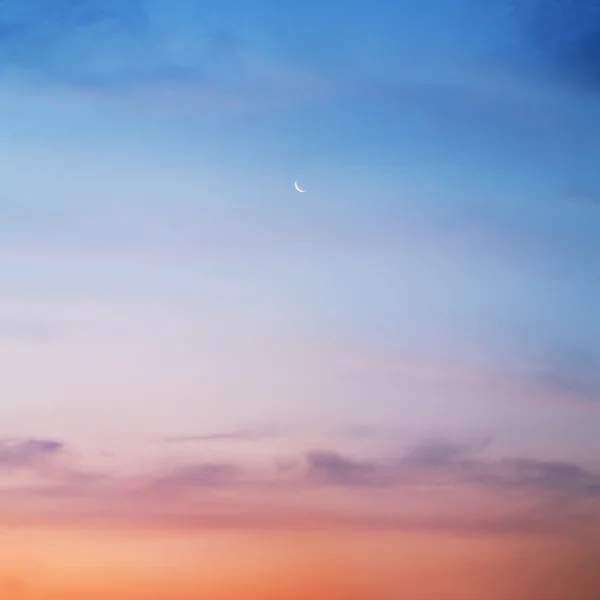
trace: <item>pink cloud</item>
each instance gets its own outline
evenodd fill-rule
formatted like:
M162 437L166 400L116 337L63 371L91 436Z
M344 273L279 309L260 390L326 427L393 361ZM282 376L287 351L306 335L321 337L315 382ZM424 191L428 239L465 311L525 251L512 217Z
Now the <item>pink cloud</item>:
M72 470L54 471L54 485L17 487L0 492L2 520L6 523L34 522L38 525L75 522L82 524L113 524L121 527L254 528L325 527L410 530L504 532L550 532L600 526L597 501L600 496L600 474L576 464L518 458L492 459L484 457L481 446L451 444L436 440L424 442L400 456L388 460L350 457L331 450L311 451L283 469L274 461L261 467L251 466L244 462L212 463L199 460L154 469L131 476L95 476L81 472L77 478ZM41 443L22 447L10 460L33 469L38 465L28 457L55 451L56 445Z

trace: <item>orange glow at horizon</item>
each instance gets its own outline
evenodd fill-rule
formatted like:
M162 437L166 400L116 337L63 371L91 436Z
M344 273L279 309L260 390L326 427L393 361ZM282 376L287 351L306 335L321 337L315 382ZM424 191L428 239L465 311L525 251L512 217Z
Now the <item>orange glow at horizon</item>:
M595 573L594 564L600 554L598 549L556 538L514 537L465 537L419 534L336 532L270 533L258 532L164 533L75 530L27 531L22 529L0 534L0 592L2 598L40 600L188 600L199 598L218 600L300 600L306 598L317 600L395 600L406 595L415 600L505 600L543 600L593 599L582 594L584 590L600 589L600 577Z

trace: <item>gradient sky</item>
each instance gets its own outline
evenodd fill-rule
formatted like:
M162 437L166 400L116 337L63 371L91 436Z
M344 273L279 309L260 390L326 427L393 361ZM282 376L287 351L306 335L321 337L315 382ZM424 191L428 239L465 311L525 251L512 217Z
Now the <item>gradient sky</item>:
M564 566L564 582L579 581L582 595L592 589L588 562L600 549L577 537L600 527L600 322L594 315L600 291L600 53L598 3L554 2L351 0L312 1L3 0L0 11L0 520L43 562L52 556L64 578L37 592L30 586L29 558L0 557L0 587L31 598L82 598L81 578L65 567L82 549L105 562L123 531L156 532L147 546L136 538L143 566L156 563L162 536L233 530L220 552L239 570L249 530L358 530L379 547L381 579L395 586L390 538L377 538L383 530L422 537L422 561L442 554L449 534L470 558L491 552L490 565L533 553L545 574ZM343 542L316 538L287 557L294 573L314 573L324 599L349 597L325 548ZM477 571L467 559L453 571L463 598L496 599L487 584L498 572ZM559 549L547 560L526 545L530 536L554 535ZM81 531L109 522L116 537L89 548ZM177 537L173 569L188 573L191 549ZM289 542L272 535L262 553L265 569ZM419 578L402 584L419 599L439 597ZM503 589L514 600L550 599L540 589ZM257 598L269 597L255 571L249 580ZM233 598L239 591L214 584L213 597ZM134 567L124 588L150 599L148 588L133 591ZM368 564L366 550L345 559ZM489 539L508 534L496 548Z

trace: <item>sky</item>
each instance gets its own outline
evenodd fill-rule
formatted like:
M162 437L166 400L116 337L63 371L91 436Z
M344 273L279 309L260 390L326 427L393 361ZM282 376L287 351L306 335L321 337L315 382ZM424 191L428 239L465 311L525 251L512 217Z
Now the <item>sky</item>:
M454 0L344 0L290 2L226 0L1 0L0 10L0 591L17 599L47 600L144 598L153 600L303 598L328 600L445 599L450 588L463 600L584 600L597 594L600 514L600 322L594 315L600 288L600 69L600 4L592 0Z

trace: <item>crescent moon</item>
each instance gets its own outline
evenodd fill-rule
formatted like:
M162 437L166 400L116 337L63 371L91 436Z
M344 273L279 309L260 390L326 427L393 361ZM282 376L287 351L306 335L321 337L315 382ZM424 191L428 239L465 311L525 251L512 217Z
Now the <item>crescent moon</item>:
M305 193L305 190L300 189L297 183L297 180L294 184L295 189L299 192L304 193Z

